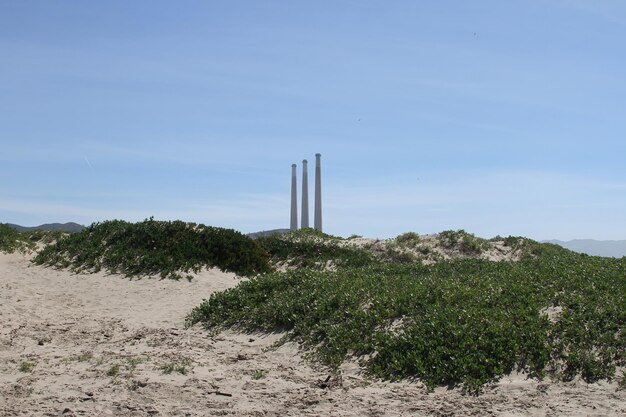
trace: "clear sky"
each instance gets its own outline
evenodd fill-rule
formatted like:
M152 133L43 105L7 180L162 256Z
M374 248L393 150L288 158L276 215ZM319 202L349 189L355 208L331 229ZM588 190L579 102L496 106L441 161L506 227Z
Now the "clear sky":
M385 238L409 231L428 233L461 228L480 236L521 235L537 239L626 239L626 2L621 0L417 1L258 1L58 1L0 0L0 221L27 225L72 221L83 224L115 218L137 221L150 217L191 221L249 232L288 227L291 164L308 158L312 214L314 154L322 153L324 229L327 233Z

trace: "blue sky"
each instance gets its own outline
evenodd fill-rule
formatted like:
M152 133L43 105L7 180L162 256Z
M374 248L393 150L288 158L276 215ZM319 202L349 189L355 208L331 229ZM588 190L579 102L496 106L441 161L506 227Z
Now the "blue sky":
M84 224L115 218L136 221L149 217L192 221L249 232L289 226L290 165L322 152L324 230L328 233L386 238L408 231L423 233L462 228L483 237L513 234L539 239L558 238L626 239L626 4L620 0L558 1L181 1L34 1L0 0L0 221L26 225L72 221Z

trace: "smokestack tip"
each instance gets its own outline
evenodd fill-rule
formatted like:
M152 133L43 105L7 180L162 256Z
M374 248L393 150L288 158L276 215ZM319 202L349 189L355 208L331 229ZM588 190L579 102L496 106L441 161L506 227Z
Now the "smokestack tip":
M302 162L306 164L307 163L308 163L307 159L304 159Z
M296 164L292 164L292 168L294 168L298 166Z
M315 156L317 157L321 157L321 154L320 153L316 153Z

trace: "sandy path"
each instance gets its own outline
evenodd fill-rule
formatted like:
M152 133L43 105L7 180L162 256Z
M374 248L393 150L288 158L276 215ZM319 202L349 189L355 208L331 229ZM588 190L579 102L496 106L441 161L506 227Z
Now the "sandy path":
M478 397L463 396L460 391L440 389L428 394L419 384L404 383L396 384L366 380L351 363L343 367L341 377L324 382L329 374L322 368L313 366L302 359L294 343L271 348L280 335L244 335L228 332L211 337L199 328L183 329L184 316L212 292L232 287L240 281L233 275L211 270L198 274L192 282L150 279L132 280L106 274L78 275L31 265L27 256L0 254L0 416L201 416L222 415L245 416L422 416L489 416L611 416L626 415L626 391L616 391L616 383L585 384L580 382L565 384L540 383L519 378L507 378Z

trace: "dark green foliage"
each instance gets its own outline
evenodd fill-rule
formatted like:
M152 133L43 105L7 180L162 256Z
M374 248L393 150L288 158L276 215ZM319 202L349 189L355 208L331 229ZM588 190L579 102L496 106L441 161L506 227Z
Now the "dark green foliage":
M62 231L33 230L21 233L25 236L32 242L40 242L44 244L49 244L57 241L61 239L67 235L67 233Z
M26 239L24 235L16 231L5 224L0 224L0 252L11 253L18 251L25 251L33 248L35 246Z
M414 263L417 259L413 253L400 249L394 245L387 245L383 259L387 262L402 264Z
M35 263L64 268L70 267L74 272L107 270L113 273L121 273L127 276L156 275L178 279L182 276L180 272L198 271L203 267L215 267L242 275L251 275L269 271L268 257L264 250L254 241L235 231L179 221L156 221L151 219L138 223L130 223L119 220L108 221L93 224L79 233L73 234L43 249L34 259Z
M188 324L201 323L211 329L237 327L246 330L287 330L290 338L300 341L320 361L336 368L348 356L362 357L362 363L373 375L388 379L417 377L429 386L460 384L471 391L516 369L537 377L550 376L567 380L578 374L588 381L614 377L616 367L626 366L626 257L620 260L585 256L550 245L541 245L537 255L516 263L483 261L470 259L438 263L430 266L379 264L328 272L305 269L259 276L224 292L215 294L191 312L187 319ZM550 319L545 312L550 307L561 307L561 316Z
M503 241L505 246L511 247L514 248L518 248L524 245L524 242L528 240L524 238L516 236L508 236L508 237L498 239Z
M450 230L441 232L439 235L439 239L443 247L447 249L458 249L461 253L469 255L474 255L482 253L483 250L489 248L489 242L461 229L456 231Z
M0 224L0 252L11 253L18 251L21 252L26 252L34 250L37 242L45 243L46 244L59 239L64 235L64 233L39 230L31 231L19 232L5 224Z
M350 246L342 246L340 238L334 237L312 229L300 229L300 230L284 234L276 234L266 237L261 237L256 240L270 255L274 263L284 263L302 268L325 269L329 261L336 267L364 267L375 262L373 256L368 252L362 249Z
M500 240L504 240L504 245L513 248L514 250L518 250L522 251L524 257L538 256L541 252L544 245L551 245L549 244L545 244L543 245L533 240L522 237L513 236L509 236Z
M415 248L419 245L420 241L420 238L418 234L414 232L408 232L400 235L396 237L396 242L401 245L404 246Z

